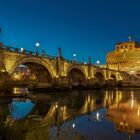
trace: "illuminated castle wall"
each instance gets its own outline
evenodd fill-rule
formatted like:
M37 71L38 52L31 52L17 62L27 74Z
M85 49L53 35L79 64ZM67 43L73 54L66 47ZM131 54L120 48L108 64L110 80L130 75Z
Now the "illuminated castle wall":
M108 68L117 70L122 71L126 71L132 74L138 73L139 70L140 72L140 44L139 46L138 42L134 41L128 41L130 42L125 42L116 44L115 49L114 51L108 53L106 57L107 64Z

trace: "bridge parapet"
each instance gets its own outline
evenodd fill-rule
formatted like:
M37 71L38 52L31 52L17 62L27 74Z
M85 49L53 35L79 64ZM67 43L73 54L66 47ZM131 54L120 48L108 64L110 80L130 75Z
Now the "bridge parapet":
M24 49L25 48L17 48L9 46L4 46L6 45L1 44L0 48L1 46L1 50L2 49L5 51L12 52L20 54L30 55L35 56L41 57L49 59L54 59L54 60L58 58L56 56L52 56L44 53L44 51L41 52L43 53L37 52L36 52Z
M53 56L46 54L45 55L45 51L42 51L42 53L38 52L39 51L35 52L24 49L16 48L8 46L6 46L1 43L0 44L0 69L1 73L4 70L10 74L15 70L15 68L21 64L24 64L30 67L38 73L40 72L40 73L44 71L45 70L50 74L53 81L56 81L52 83L54 83L58 85L61 84L65 85L66 81L68 85L72 82L74 86L74 82L79 84L80 86L82 83L86 83L82 85L86 85L90 84L91 86L95 84L96 83L101 84L102 81L102 83L106 83L106 81L111 81L111 82L116 84L118 81L123 80L123 72L118 71L109 69L110 68L103 67L97 66L99 65L93 65L90 60L90 62L86 64L82 62L78 62L74 60L71 60L63 58L61 53L60 52L61 49L59 47L59 55L57 56ZM43 66L46 69L42 69ZM44 79L42 74L42 79ZM125 77L127 76L126 74Z

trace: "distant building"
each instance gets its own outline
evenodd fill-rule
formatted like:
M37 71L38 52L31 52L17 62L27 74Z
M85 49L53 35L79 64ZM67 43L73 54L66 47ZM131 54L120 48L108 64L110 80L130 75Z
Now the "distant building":
M108 68L120 71L125 71L131 74L139 75L140 73L140 46L138 42L134 41L128 41L130 42L117 43L115 47L115 50L111 52L108 53L106 57L106 61L107 65Z
M35 80L36 78L34 73L27 67L23 65L21 65L17 67L13 75L12 74L12 79L16 81L26 81Z

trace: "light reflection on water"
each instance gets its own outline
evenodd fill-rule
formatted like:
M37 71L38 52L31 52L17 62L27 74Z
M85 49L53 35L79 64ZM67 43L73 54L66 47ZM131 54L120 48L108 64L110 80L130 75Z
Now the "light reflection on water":
M19 94L28 94L29 93L28 88L24 87L14 87L13 89L13 93L18 95Z
M140 89L126 89L124 90L112 90L106 91L102 90L92 91L75 91L67 93L46 93L42 94L36 93L34 94L35 98L31 99L25 98L27 99L22 98L10 99L2 101L2 98L0 101L1 106L0 109L1 115L0 113L1 124L8 124L8 128L12 126L12 131L14 134L14 129L16 129L16 133L14 135L14 139L17 139L16 135L19 133L21 140L31 139L31 140L44 138L45 139L77 139L100 140L128 140L126 139L139 140L140 138L140 132L139 134L140 126ZM24 131L24 136L22 136L21 126ZM10 115L12 119L7 119ZM9 133L9 136L13 137Z

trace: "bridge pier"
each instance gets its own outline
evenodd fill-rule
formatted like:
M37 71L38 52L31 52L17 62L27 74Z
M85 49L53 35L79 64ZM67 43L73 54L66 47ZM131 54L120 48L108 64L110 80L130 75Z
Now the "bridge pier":
M94 78L90 78L90 76L87 80L87 87L91 88L94 87L95 81L95 79Z
M0 72L0 91L5 91L3 92L11 93L12 91L12 87L13 89L12 85L12 81L10 79L10 74L9 76L8 72Z
M59 76L61 77L56 77L54 83L53 87L54 86L55 87L63 90L64 88L64 90L67 89L71 89L71 87L68 82L68 78L65 76Z

